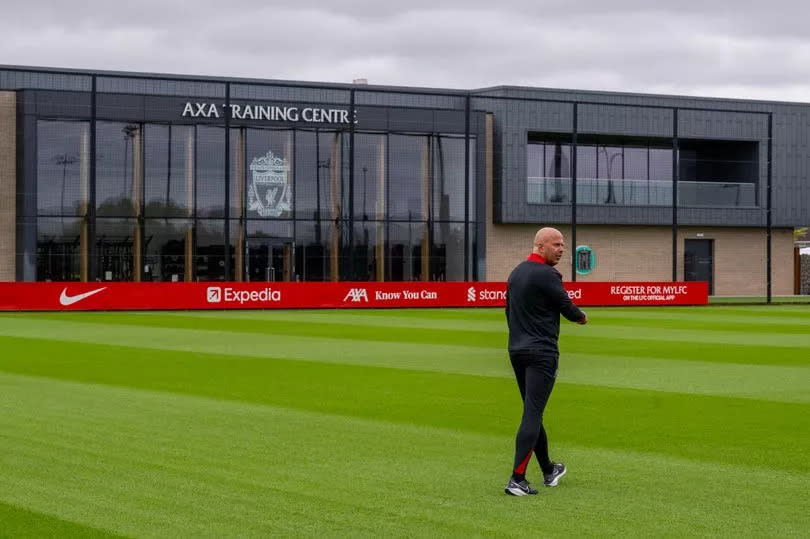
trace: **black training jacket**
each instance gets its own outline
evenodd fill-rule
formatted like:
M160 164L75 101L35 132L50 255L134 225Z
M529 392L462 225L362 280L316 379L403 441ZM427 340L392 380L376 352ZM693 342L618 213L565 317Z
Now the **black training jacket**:
M559 356L558 341L560 326L560 313L572 322L580 320L586 316L570 299L563 287L561 274L550 265L530 260L526 260L515 267L508 279L506 298L506 315L509 332L508 352L532 352L540 355Z

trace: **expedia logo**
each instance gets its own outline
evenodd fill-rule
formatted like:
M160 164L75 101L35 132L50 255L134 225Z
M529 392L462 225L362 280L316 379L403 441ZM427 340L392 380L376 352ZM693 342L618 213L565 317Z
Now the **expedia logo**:
M222 300L222 291L220 287L208 287L207 292L207 303L220 303Z
M343 299L343 303L349 300L352 302L368 302L368 296L366 288L352 288Z
M281 302L281 291L268 288L257 290L239 290L229 287L222 288L220 287L207 287L206 299L208 303L237 303L242 304L248 302Z

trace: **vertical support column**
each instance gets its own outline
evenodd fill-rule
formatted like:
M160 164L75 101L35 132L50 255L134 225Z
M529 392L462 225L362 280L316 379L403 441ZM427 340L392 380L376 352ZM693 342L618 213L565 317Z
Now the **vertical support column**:
M484 149L484 161L486 194L485 199L485 208L483 214L485 217L487 230L489 237L493 237L494 231L494 202L495 198L494 193L494 145L493 137L494 127L494 114L488 111L485 116ZM484 280L491 280L493 277L493 268L496 255L490 246L492 242L488 242L486 253L486 266Z
M334 136L330 161L330 203L331 209L330 216L331 220L330 249L330 265L329 272L331 281L335 282L339 280L340 224L341 217L340 206L340 173L342 165L341 162L341 146L340 133L335 132Z
M430 241L432 220L430 199L432 170L431 163L431 136L425 136L424 139L425 144L423 152L422 167L422 214L425 220L425 224L421 240L421 251L420 265L421 281L430 281L429 270Z
M235 153L238 157L235 168L235 174L237 205L236 221L238 226L237 231L237 236L234 248L234 273L232 277L234 281L240 282L244 280L245 230L244 224L245 210L245 191L244 193L246 178L246 159L245 154L246 150L244 129L240 128L238 134L236 143L237 147Z
M283 281L287 282L292 280L292 245L286 242L282 247L282 269L283 273L282 277Z
M86 233L87 256L88 260L87 267L87 280L93 280L97 278L97 267L95 240L96 194L96 173L97 151L96 137L97 133L97 75L91 75L91 107L90 136L89 177L88 206L84 222L86 225Z
M388 142L388 138L384 137L382 142L379 146L377 169L378 176L377 181L377 198L375 206L375 215L374 215L376 231L375 238L376 279L380 282L384 281L385 276L384 272L385 268L385 221L386 217L385 196L385 186L386 170L387 164L385 159Z
M766 203L767 235L767 267L766 271L767 277L767 302L769 305L772 301L772 150L773 128L773 113L768 113L768 126L767 159L768 163L767 176L767 199Z
M186 156L185 165L185 173L186 201L188 209L187 216L191 219L194 214L194 189L195 153L195 140L196 128L187 131L185 152ZM186 227L185 231L184 250L184 281L189 282L192 280L193 272L193 236L192 225L190 222Z
M234 280L232 273L231 261L230 222L231 224L230 205L230 198L231 156L230 137L231 133L230 126L230 103L231 87L230 82L225 82L225 112L224 119L225 129L224 152L224 220L224 243L223 247L224 259L224 279L227 281Z
M16 202L16 135L17 131L16 92L0 92L0 162L2 166L0 170L0 218L0 254L0 281L14 281L16 270L16 217L17 213Z
M87 282L89 277L89 256L90 248L89 244L88 215L90 192L90 154L90 125L81 133L80 144L79 169L80 199L79 216L81 216L80 229L80 278L82 282Z
M673 130L672 175L673 184L672 193L672 281L677 281L677 255L678 251L677 244L678 216L678 193L679 171L678 167L679 155L678 124L678 110L676 107L673 111Z
M138 130L134 133L133 142L133 172L132 185L133 201L135 220L135 226L133 248L133 280L139 283L142 279L142 227L140 226L143 219L143 196L144 190L143 173L144 169L143 132L143 125L139 125Z
M576 269L577 227L577 147L578 121L578 103L573 103L573 115L571 161L571 198L572 202L571 225L571 246L570 248L572 265L571 268L571 281L576 281L577 274Z
M348 280L356 280L357 276L355 268L355 238L354 223L355 225L354 210L355 203L354 196L354 146L355 124L355 89L350 90L350 112L352 119L349 128L349 195L348 199L349 213L348 226L346 229L349 235Z
M295 170L294 147L295 131L291 129L287 132L287 136L284 141L283 150L284 158L291 169L288 173L292 174L292 188L294 191L295 185ZM285 243L282 253L283 261L283 280L288 281L292 280L292 276L294 269L293 250L290 244ZM293 219L292 228L292 237L291 239L294 243L295 237L294 204L293 209L290 214L289 218Z
M471 259L472 255L470 245L470 199L471 187L470 168L469 164L470 160L470 129L471 99L468 93L465 100L465 136L464 159L464 226L464 277L465 281L471 280L472 274L473 264Z

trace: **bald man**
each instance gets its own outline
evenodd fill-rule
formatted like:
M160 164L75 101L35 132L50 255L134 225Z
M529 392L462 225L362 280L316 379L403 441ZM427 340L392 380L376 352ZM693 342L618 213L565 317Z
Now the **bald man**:
M587 324L587 317L570 299L563 287L561 274L555 269L563 254L565 246L562 234L554 228L542 228L536 233L532 252L527 259L516 266L508 278L506 298L506 315L509 332L509 355L523 402L523 414L517 434L513 472L505 488L505 493L517 496L538 494L526 479L525 472L533 452L541 468L546 486L555 487L566 472L565 464L552 462L549 457L547 436L542 421L545 407L555 382L559 357L558 342L561 313L566 319L579 324Z

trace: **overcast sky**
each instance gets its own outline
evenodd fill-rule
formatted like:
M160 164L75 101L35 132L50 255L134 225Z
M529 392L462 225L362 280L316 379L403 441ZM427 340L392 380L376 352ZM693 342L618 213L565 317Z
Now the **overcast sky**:
M449 1L413 0L390 3L384 0L192 1L19 1L4 0L0 28L0 64L338 82L348 82L361 77L374 84L461 88L513 85L798 101L810 102L810 9L807 2L682 0L671 2L625 0L533 1L527 0Z

